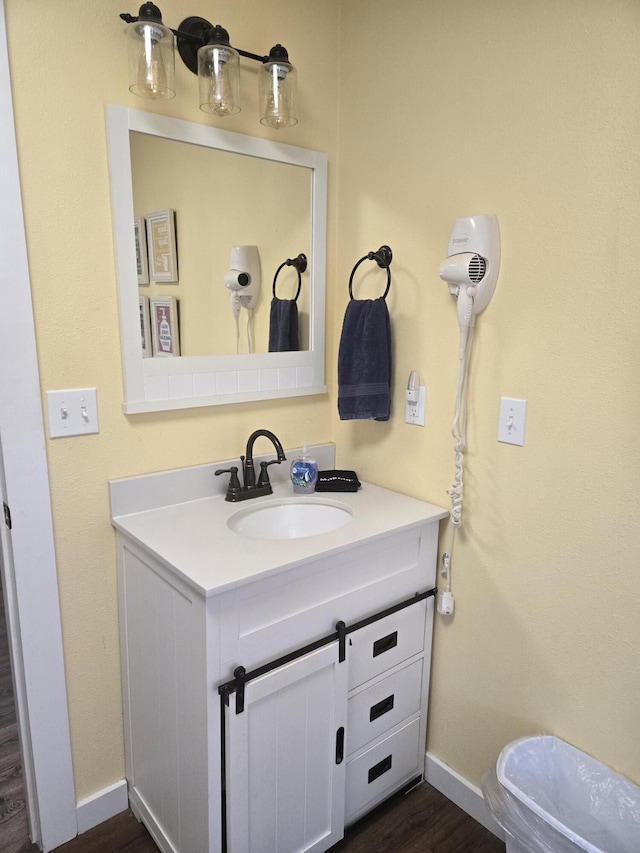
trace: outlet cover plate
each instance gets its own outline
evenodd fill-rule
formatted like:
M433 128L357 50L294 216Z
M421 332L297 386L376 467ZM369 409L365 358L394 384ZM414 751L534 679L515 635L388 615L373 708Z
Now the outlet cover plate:
M425 386L419 386L419 395L417 403L414 404L406 401L405 423L412 424L423 426L425 425L425 412L426 390Z

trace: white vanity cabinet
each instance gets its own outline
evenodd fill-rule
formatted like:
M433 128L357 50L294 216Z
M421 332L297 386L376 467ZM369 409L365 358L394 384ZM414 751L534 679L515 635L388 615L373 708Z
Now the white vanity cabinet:
M365 484L369 495L348 496L354 507L353 530L330 540L331 535L280 544L269 568L268 543L253 541L241 547L236 560L252 559L263 568L230 582L224 533L210 532L198 539L194 514L208 518L216 499L206 508L201 501L113 518L117 536L127 782L131 805L164 853L287 853L328 850L342 837L344 828L407 783L423 776L438 526L445 511ZM375 525L376 509L358 531L355 512L374 498L380 501L380 515L393 525L381 534ZM189 533L180 554L170 551L171 527ZM404 524L389 521L389 495L398 500ZM295 551L295 559L282 563L282 547Z

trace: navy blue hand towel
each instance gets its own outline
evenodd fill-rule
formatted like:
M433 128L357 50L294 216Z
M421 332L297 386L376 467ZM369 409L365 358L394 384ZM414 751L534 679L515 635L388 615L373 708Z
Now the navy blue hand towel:
M388 421L390 413L391 348L390 318L384 297L373 300L350 300L345 313L338 355L338 412L341 420L358 419L370 419Z
M270 313L269 346L269 352L299 351L298 314L296 300L285 300L273 297L271 302Z

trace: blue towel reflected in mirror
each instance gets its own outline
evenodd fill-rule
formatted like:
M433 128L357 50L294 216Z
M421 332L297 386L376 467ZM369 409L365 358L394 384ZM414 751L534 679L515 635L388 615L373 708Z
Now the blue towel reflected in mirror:
M269 352L276 352L299 351L298 311L296 301L292 300L280 299L274 296L271 301L270 314L269 343Z

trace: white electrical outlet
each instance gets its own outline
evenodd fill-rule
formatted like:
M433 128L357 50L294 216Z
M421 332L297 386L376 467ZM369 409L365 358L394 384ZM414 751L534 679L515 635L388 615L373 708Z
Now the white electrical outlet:
M498 436L498 441L501 442L522 446L524 442L527 402L526 400L509 398L501 398L500 405Z
M75 389L47 391L47 402L49 425L49 437L54 438L99 433L98 423L97 396L95 388L86 388L84 389Z
M418 390L419 392L417 402L413 403L406 400L406 406L405 423L412 424L423 426L425 425L425 410L426 390L425 386L420 386Z

